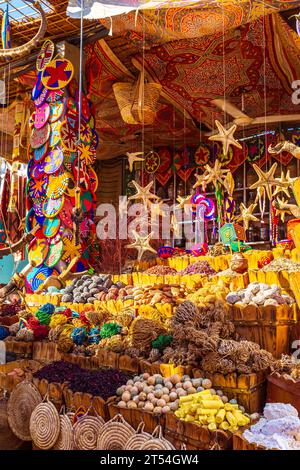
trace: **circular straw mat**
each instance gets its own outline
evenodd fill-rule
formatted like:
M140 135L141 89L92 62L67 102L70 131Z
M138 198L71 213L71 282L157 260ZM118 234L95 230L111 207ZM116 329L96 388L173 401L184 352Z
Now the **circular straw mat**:
M49 401L39 404L35 409L32 414L30 420L30 431L33 442L41 449L45 449L46 450L52 448L55 444L58 438L60 431L60 420L58 412L54 405Z
M31 437L29 425L32 412L42 401L42 397L34 385L28 382L20 382L13 390L10 396L7 407L8 421L11 429L18 438L24 441L31 441Z
M98 416L96 417L92 416L84 415L78 419L74 426L74 442L77 449L82 450L95 450L97 445L97 440L99 432L102 428L104 424L104 419Z
M133 451L134 450L140 450L143 445L149 440L152 439L152 435L143 431L144 427L144 423L141 423L137 429L134 435L131 436L127 442L125 448L127 450Z

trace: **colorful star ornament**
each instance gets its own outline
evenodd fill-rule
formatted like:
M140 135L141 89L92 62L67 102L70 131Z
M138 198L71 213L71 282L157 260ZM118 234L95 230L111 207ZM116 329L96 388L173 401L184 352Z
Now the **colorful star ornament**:
M73 258L80 257L81 251L82 253L81 246L82 245L76 245L73 241L66 237L62 239L64 247L64 251L62 255L62 260L67 261L69 261L73 259Z
M242 146L233 136L237 128L235 124L228 129L227 129L217 120L216 119L215 123L218 129L219 133L215 135L210 136L208 140L213 141L221 142L223 146L223 152L225 156L227 156L229 149L230 145L232 145L242 150Z
M141 162L145 160L146 159L142 158L142 155L144 155L144 152L142 152L128 153L130 152L126 153L126 154L128 158L129 169L131 173L133 170L135 161L136 162Z
M255 171L258 177L258 181L250 186L250 189L253 189L264 188L267 195L270 201L272 199L273 187L274 186L284 187L283 183L275 179L275 174L277 167L277 163L274 163L270 169L266 172L262 171L260 167L255 164L253 164L253 168Z
M154 199L158 200L160 198L154 194L150 192L150 189L153 185L153 181L148 184L148 185L144 187L140 186L137 182L133 180L132 183L135 188L137 192L133 195L128 198L130 200L142 200L143 204L147 205L148 201L152 199Z
M147 236L143 237L139 235L136 231L133 231L133 236L135 240L134 242L128 245L126 245L126 248L132 249L136 249L138 252L138 260L139 262L142 258L144 253L148 251L153 253L155 254L157 253L155 249L150 246L150 240L153 234L153 232L152 232Z
M202 174L196 174L194 175L197 181L196 182L193 186L193 189L195 189L199 187L200 187L204 188L205 184L205 175L204 173Z
M216 189L218 182L220 185L224 185L224 180L226 176L230 170L226 169L222 169L222 165L220 161L216 160L213 167L209 166L210 165L205 165L205 171L204 175L205 179L205 182L208 186L208 184L213 183L213 184Z
M41 79L42 83L46 88L50 90L54 90L61 89L67 86L72 79L74 73L74 69L72 63L66 59L57 57L50 61L43 70Z
M237 221L242 221L244 226L245 231L248 230L250 221L259 221L259 219L255 216L253 214L254 211L257 205L258 204L250 204L249 208L248 206L247 208L242 202L240 205L240 209L241 213L239 217L238 215Z

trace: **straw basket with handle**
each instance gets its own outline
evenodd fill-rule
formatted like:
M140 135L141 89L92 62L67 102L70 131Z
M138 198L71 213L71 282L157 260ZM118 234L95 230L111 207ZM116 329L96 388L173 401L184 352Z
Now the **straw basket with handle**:
M131 436L135 435L135 431L125 420L121 415L117 415L105 424L100 431L97 442L97 450L122 450L126 449L126 444Z
M74 433L74 442L76 449L81 450L95 450L97 447L97 443L98 435L100 431L103 427L105 422L103 418L99 416L93 408L94 407L90 407L87 412L78 418L75 424L73 429ZM88 414L92 408L96 416L92 416Z
M141 447L140 450L175 450L175 447L167 440L163 437L162 430L161 426L160 425L153 431L151 439L146 441Z
M40 449L48 450L54 446L59 436L60 432L60 419L59 414L55 406L48 400L48 396L46 394L45 401L39 404L34 410L31 416L30 421L30 431L32 439L35 445Z
M150 439L152 439L152 438L151 434L144 432L144 428L145 426L144 422L141 422L138 427L134 434L130 437L125 446L126 450L140 450L143 445Z
M134 84L128 83L115 83L113 86L115 97L119 107L122 118L127 124L139 124L141 123L147 125L153 124L156 115L157 105L160 95L162 87L159 83L149 82L145 79L144 69L139 74L138 81Z
M74 450L73 422L74 413L66 413L64 405L61 409L60 420L60 432L57 440L52 450Z

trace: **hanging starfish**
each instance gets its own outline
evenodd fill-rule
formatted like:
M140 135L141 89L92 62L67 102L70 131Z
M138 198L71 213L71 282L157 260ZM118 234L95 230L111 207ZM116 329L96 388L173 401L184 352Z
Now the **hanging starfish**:
M205 171L205 180L206 184L213 183L214 187L217 187L217 183L219 183L222 185L224 184L224 180L226 176L230 170L226 169L222 169L222 165L220 161L216 160L214 164L214 168L208 165L205 166L206 173Z
M259 221L259 219L255 216L253 214L255 207L256 209L257 204L250 204L249 208L248 206L247 208L242 202L240 205L240 209L241 213L239 217L238 215L237 221L243 221L244 229L245 231L248 230L250 221Z
M134 164L136 162L140 162L146 160L143 158L138 156L140 155L144 155L144 152L139 152L131 153L127 152L126 154L128 158L129 168L130 172L134 171L133 170Z
M145 205L147 204L149 199L159 199L159 197L149 191L152 186L154 182L150 182L147 186L143 187L139 185L136 181L133 180L132 183L135 188L137 192L136 194L129 197L128 199L131 200L142 200Z
M156 254L157 252L155 249L150 246L150 240L153 234L153 232L152 232L147 236L143 237L139 235L136 231L132 231L135 241L132 243L128 245L125 247L130 249L133 248L137 250L138 252L138 260L139 262L142 258L143 254L147 251L149 251Z
M166 217L166 215L165 211L162 210L162 206L164 203L164 201L163 200L159 200L155 203L150 202L152 201L148 201L148 206L150 210L151 214L152 217L155 218L160 216L165 217Z
M286 205L288 201L284 198L280 199L278 197L276 201L274 201L274 205L276 209L276 216L280 215L281 220L284 224L285 219L285 215L291 213L290 210Z
M261 187L264 187L267 195L270 200L272 199L272 187L274 186L278 186L282 187L285 185L279 181L278 182L275 178L275 174L277 167L277 163L274 163L270 169L266 172L264 172L255 164L253 164L253 168L255 171L258 177L258 181L250 186L250 189L257 189Z
M193 187L193 189L195 189L201 186L202 186L202 188L205 183L205 178L206 172L202 173L204 174L196 174L194 175L197 180Z
M279 178L275 178L276 181L280 183L282 183L283 186L276 186L272 196L274 198L279 194L282 192L289 198L290 198L290 194L288 188L292 186L293 182L295 179L290 177L290 170L288 170L285 177L283 170L281 173L281 177Z
M233 136L238 126L234 124L233 126L228 129L224 128L224 126L217 120L216 119L215 123L218 129L219 133L215 135L210 136L208 140L213 141L221 142L223 146L223 152L225 156L227 156L229 149L229 145L233 145L240 149L242 148L242 146Z
M189 195L184 197L178 196L177 199L176 199L179 204L175 206L175 209L180 209L184 208L185 205L190 205L191 203L191 195Z

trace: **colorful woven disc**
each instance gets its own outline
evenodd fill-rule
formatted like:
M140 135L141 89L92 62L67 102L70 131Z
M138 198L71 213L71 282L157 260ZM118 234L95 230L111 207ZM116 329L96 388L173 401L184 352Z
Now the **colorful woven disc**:
M32 173L35 166L35 162L33 158L29 159L27 167L27 177L28 181L32 176Z
M59 216L63 224L67 227L72 229L73 227L73 222L71 216L73 208L73 205L70 199L69 198L65 198L64 205L61 210L59 214Z
M49 251L47 259L45 261L45 265L51 268L55 266L60 260L62 256L63 251L64 247L63 242L61 239L58 241L52 241L49 247Z
M78 114L73 112L73 111L68 110L65 117L68 125L76 132L76 136L78 132Z
M37 108L44 104L48 96L49 92L49 90L45 88L43 88L43 89L39 96L35 101L34 99L34 103Z
M66 59L62 58L56 58L50 62L44 69L42 73L42 82L45 87L51 90L55 90L65 88L71 80L73 76L74 70L72 63Z
M32 100L34 101L39 97L41 93L44 88L44 86L42 82L42 74L43 73L39 72L36 79L32 92Z
M72 171L73 163L76 158L77 158L77 154L74 152L69 152L68 150L64 150L64 162L63 162L65 167L68 171Z
M54 53L55 47L54 43L51 40L47 39L43 44L37 57L36 66L37 71L42 71L51 61Z
M59 102L52 103L50 106L50 120L49 118L50 123L56 122L59 118L60 119L64 111L64 103L63 101L59 101Z
M30 143L33 149L35 149L39 148L45 144L49 139L50 133L50 127L49 123L46 123L46 125L40 129L33 128L32 131L30 138Z
M50 105L47 103L43 103L41 106L36 109L35 114L34 121L34 125L36 129L40 129L45 126L45 125L48 121L50 116Z
M48 182L48 177L49 176L45 175L39 179L35 180L36 179L31 179L29 182L28 189L28 193L29 197L33 200L44 195L45 195L46 190Z
M40 161L42 162L37 163L34 168L32 172L32 178L34 179L38 179L42 178L45 174L44 168L45 166L45 161Z
M47 198L43 201L42 210L42 214L47 218L53 218L58 215L62 208L64 204L64 196L60 196L62 197L55 199L51 199Z
M92 193L94 193L97 191L98 187L98 177L94 169L92 168L88 168L89 182L89 188Z
M90 211L93 206L94 199L90 191L86 191L82 193L81 193L80 197L82 210L86 212Z
M46 238L53 238L58 232L60 228L60 224L61 222L59 218L55 217L53 218L45 218L43 225L43 232Z
M46 266L43 265L35 269L35 272L33 276L29 282L33 291L36 291L47 279L49 277L52 275L53 271L52 269Z
M48 90L48 95L46 101L49 103L54 103L62 99L63 95L64 95L64 91L62 90Z
M45 144L38 148L34 149L33 154L33 159L35 163L39 163L46 155L48 151L49 145L49 144L48 140Z
M28 255L28 258L31 263L34 263L35 266L40 266L44 262L47 257L49 250L49 246L47 240L43 239L35 239L34 243L35 244L31 245Z
M86 165L88 166L93 165L96 159L96 152L95 148L91 145L85 145L81 143L78 147L78 151L80 159L85 162Z
M68 150L72 152L76 152L77 150L77 134L73 128L69 125L67 120L66 120L61 123L60 130L60 135L63 147Z
M68 185L70 177L72 177L71 173L66 172L62 172L58 175L54 174L49 176L49 181L46 193L47 197L54 199L57 199L61 197L65 191Z
M44 163L45 161L45 165L44 170L46 174L52 174L59 170L63 163L64 156L62 150L58 147L54 149L45 157Z
M90 128L88 124L84 123L85 124L81 124L80 129L80 139L82 143L86 145L90 145L92 143L94 135L93 137L93 133L91 128Z
M93 129L92 128L93 137L92 141L92 145L95 149L95 151L98 147L99 143L99 137L97 132Z
M41 217L43 217L43 213L42 209L45 198L46 197L42 196L37 198L33 201L33 208L36 216Z
M51 129L49 143L50 147L53 147L59 144L60 140L61 140L60 135L60 129L61 123L60 121L56 121L50 125Z
M80 162L79 175L79 183L82 188L89 189L89 175L84 161ZM75 180L77 184L78 178L78 158L76 158L73 163L72 168L73 174Z

